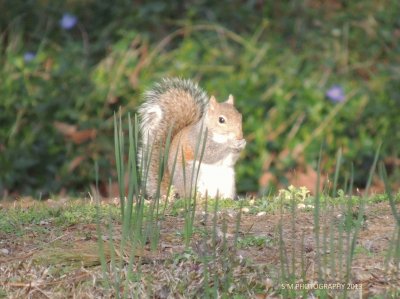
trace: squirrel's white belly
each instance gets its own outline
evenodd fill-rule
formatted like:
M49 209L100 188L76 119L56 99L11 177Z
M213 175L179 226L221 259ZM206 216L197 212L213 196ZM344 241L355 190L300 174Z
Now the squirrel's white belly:
M197 191L201 193L202 196L208 195L210 197L216 197L217 195L221 198L229 198L233 199L235 195L235 174L233 166L226 166L219 163L215 164L211 164L201 163L197 185Z

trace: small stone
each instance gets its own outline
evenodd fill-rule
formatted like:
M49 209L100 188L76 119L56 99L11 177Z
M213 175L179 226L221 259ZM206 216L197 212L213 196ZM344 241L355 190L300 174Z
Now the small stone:
M3 255L9 255L9 253L10 253L8 249L4 248L1 248L0 250L0 254Z
M41 220L39 224L39 225L44 226L51 224L48 222L50 221L42 220Z
M301 203L297 205L298 209L302 209L306 208L306 205L302 203Z
M268 278L266 278L265 283L265 285L267 290L273 287L273 283L272 279Z
M266 212L264 211L262 211L256 214L258 215L255 216L260 216L258 217L266 215Z
M246 207L244 207L243 209L242 207L242 212L247 213L249 213L250 209Z
M236 216L237 215L233 212L228 212L228 216L231 218L235 218Z

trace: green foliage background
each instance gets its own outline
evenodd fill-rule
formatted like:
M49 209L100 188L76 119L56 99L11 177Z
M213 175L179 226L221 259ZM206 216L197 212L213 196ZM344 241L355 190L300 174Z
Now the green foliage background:
M0 1L0 194L49 194L65 190L72 193L86 191L94 178L94 160L99 161L101 178L105 184L114 174L113 158L112 115L121 107L123 113L134 112L140 103L142 92L161 77L172 76L192 78L222 101L231 93L235 95L239 109L243 113L245 135L249 145L238 167L238 191L261 191L258 181L267 171L285 185L289 171L305 164L314 166L322 142L324 145L324 169L329 172L335 165L335 152L342 147L345 165L355 163L355 182L363 185L378 144L383 141L382 155L393 181L399 179L400 109L400 34L399 1L391 0L341 1L337 0L321 1L137 1L70 1L29 0L25 1ZM96 133L79 144L57 128L59 123L71 125L79 132L94 129ZM334 103L326 99L325 93L333 85L342 85L346 94L346 102ZM79 23L69 31L60 27L59 20L66 11L76 15ZM26 51L36 52L35 59L29 62L23 61Z

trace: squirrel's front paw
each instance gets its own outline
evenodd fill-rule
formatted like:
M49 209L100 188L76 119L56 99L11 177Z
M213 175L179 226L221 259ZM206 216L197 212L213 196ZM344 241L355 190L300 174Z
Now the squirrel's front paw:
M236 142L234 148L235 150L240 151L244 149L246 145L246 140L244 139L240 139L242 140L236 140Z

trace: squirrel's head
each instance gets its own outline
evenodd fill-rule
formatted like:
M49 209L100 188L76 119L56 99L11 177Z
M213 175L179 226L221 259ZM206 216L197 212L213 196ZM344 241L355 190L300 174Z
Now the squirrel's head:
M211 95L210 99L206 117L206 122L209 133L212 133L212 139L216 142L220 143L224 143L233 140L243 140L242 123L242 116L234 106L234 99L232 95L230 95L227 101L220 103L218 103L215 97Z

